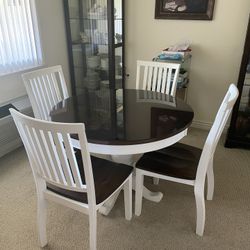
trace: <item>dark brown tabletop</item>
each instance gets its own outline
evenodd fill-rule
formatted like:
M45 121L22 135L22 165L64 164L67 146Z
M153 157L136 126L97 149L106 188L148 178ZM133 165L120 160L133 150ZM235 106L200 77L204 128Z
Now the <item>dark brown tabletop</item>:
M192 108L182 100L180 99L156 92L130 89L122 90L117 90L103 89L94 91L84 90L80 96L74 96L64 100L54 107L50 114L52 121L63 122L76 123L80 122L85 124L87 138L90 143L94 143L110 145L124 145L137 144L158 141L176 135L190 126L194 115Z

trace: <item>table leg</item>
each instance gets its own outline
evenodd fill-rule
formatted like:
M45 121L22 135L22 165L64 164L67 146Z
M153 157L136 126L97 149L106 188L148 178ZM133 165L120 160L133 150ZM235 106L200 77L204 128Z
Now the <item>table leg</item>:
M104 215L108 215L114 206L115 203L119 195L120 191L117 192L117 193L112 196L114 197L112 197L106 202L104 204L99 210L100 213ZM124 164L133 166L133 155L111 155L112 162L113 161L118 163L122 163ZM134 184L134 181L133 182Z
M163 197L163 193L161 192L153 192L149 190L149 189L144 186L143 189L143 196L144 198L154 202L158 202L156 203L160 202Z
M153 192L144 186L143 191L143 196L144 198L154 202L160 202L163 196L164 195L160 192ZM100 213L104 215L108 215L112 209L119 195L120 191L115 194L114 194L112 198L108 199L110 200L106 202L105 203L99 210ZM133 166L134 162L133 155L111 155L112 162L113 161L118 163L122 163L124 164ZM135 190L135 176L133 173L133 190Z
M120 191L119 191L113 195L107 202L105 202L103 206L99 208L99 212L104 215L108 215L114 206L115 203L120 193Z
M111 155L112 162L113 161L118 163L122 163L128 165L133 166L134 162L133 155Z

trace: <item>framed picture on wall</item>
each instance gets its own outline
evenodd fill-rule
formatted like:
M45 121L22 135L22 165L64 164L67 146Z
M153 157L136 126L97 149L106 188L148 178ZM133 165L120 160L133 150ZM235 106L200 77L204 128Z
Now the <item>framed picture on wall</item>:
M213 16L213 12L215 0L156 0L155 5L155 18L158 19L175 19L196 20L212 20Z

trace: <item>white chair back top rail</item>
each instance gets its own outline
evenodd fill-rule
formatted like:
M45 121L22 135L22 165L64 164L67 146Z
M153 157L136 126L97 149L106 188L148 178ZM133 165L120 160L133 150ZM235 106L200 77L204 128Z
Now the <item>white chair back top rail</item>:
M140 89L154 91L164 93L173 96L175 96L176 93L178 77L180 68L180 64L172 63L157 62L149 61L143 61L137 60L137 65L136 88L136 89Z
M23 74L22 77L34 112L35 117L45 120L49 120L49 114L51 110L56 104L69 96L68 93L66 84L61 65L53 66L54 67L45 68Z
M201 179L204 183L209 162L213 156L217 145L221 135L235 103L239 94L237 87L233 84L231 84L225 96L217 113L215 120L206 140L198 166L196 180Z
M12 115L22 139L30 161L35 180L39 176L47 182L59 187L69 190L80 192L87 192L89 198L89 195L93 196L91 200L95 202L95 193L92 166L88 150L87 141L85 133L85 128L84 124L74 124L56 123L38 120L21 114L13 109L9 109ZM86 183L83 183L80 175L79 168L70 136L71 134L78 135L80 144L83 164Z

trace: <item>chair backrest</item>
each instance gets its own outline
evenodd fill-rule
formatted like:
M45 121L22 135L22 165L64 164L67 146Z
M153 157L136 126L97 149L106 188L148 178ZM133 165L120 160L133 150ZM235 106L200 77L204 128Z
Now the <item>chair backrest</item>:
M95 192L91 161L86 137L84 124L78 123L58 123L40 120L26 116L13 109L9 109L14 120L26 150L36 183L41 179L53 185L69 190L80 192L87 192L88 198L88 203L96 204L95 196ZM79 142L81 149L81 153L86 183L83 183L80 175L78 162L75 155L75 150L72 144L71 135L78 136Z
M212 160L215 151L219 140L228 119L235 103L239 94L237 87L233 84L232 83L229 87L227 92L222 102L218 111L214 122L206 140L200 159L196 177L196 180L199 179L203 182L205 181L205 178L207 170L210 160Z
M45 68L23 74L22 76L33 110L35 117L45 120L49 120L49 114L51 110L56 104L69 96L68 93L66 84L61 65L53 66L54 67Z
M136 87L136 89L140 89L154 91L159 92L170 95L175 97L177 86L178 77L180 68L180 64L170 63L159 62L147 61L142 61L138 60L137 63Z

